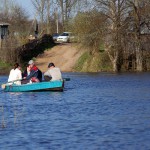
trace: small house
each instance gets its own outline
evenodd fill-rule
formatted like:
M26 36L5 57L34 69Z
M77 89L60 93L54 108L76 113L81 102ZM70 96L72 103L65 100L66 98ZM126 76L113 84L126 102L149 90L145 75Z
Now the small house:
M0 23L0 40L4 39L9 33L8 26L10 25L7 23Z

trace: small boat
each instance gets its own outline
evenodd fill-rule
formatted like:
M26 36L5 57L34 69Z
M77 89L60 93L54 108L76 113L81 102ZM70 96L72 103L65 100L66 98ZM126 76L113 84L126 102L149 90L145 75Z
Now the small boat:
M59 80L61 81L55 81L43 82L39 82L24 84L21 85L11 84L12 85L6 84L3 90L6 92L28 92L43 91L63 91L64 87L64 80Z

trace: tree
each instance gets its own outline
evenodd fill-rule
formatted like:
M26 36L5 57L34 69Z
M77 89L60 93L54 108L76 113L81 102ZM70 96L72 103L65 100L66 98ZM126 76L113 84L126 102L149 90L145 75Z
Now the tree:
M32 3L35 8L36 12L39 16L41 24L41 29L42 31L40 32L43 32L44 26L44 21L46 6L46 0L31 0Z
M23 34L27 36L29 28L28 23L29 23L28 20L29 16L28 15L24 9L18 5L14 5L12 8L12 11L11 12L9 21L11 25L10 27L11 29L12 30L19 33L20 35L22 34L23 36Z
M46 18L47 22L46 20L47 24L47 34L50 34L51 33L51 29L50 18L50 5L51 7L50 2L51 4L50 0L46 0L46 16L47 14Z
M123 56L122 39L122 34L124 30L124 25L126 24L125 19L126 21L126 15L127 11L126 2L125 0L96 0L99 10L107 17L108 27L107 25L107 30L105 33L105 49L107 52L112 63L113 67L113 71L115 71L115 72L120 70L123 63Z
M8 11L5 11L0 12L0 21L2 22L6 22L10 24L9 29L9 34L8 38L3 40L2 48L1 49L0 54L1 52L1 57L0 59L6 62L6 61L10 60L11 61L14 57L15 55L14 50L16 47L21 45L25 43L26 42L26 38L28 35L29 26L30 22L28 19L28 15L23 8L18 5L14 3L10 3L8 0L6 4L6 0L1 3L3 7L4 11L6 8L9 8Z
M62 21L63 31L65 31L67 29L69 17L72 9L73 7L74 5L75 7L75 3L76 4L78 0L57 0L58 4L60 7L61 13L61 17Z
M103 30L104 32L107 23L106 21L106 17L102 14L97 11L98 10L93 10L93 11L81 13L81 12L75 17L73 27L74 25L73 31L77 36L78 37L78 41L83 45L81 46L87 47L85 48L89 49L90 53L93 54L96 52L99 52L100 47L103 43L103 38L104 34Z
M130 20L132 24L131 23L130 29L131 27L133 32L134 38L135 47L136 61L136 70L139 71L143 71L143 66L144 66L143 62L144 62L143 50L142 49L143 45L142 47L143 43L142 36L146 31L148 34L148 30L150 30L150 13L149 9L150 5L150 1L148 0L142 0L144 1L136 0L128 0L128 4L130 8Z
M9 18L9 14L11 13L11 9L13 5L13 3L9 0L0 0L0 15L1 13L0 21L5 22L7 22Z

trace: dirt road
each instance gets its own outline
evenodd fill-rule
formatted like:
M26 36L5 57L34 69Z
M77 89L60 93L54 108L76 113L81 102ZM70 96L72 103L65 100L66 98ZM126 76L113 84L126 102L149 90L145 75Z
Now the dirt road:
M53 62L55 65L56 66L60 68L62 70L60 71L67 72L71 72L75 69L72 68L74 67L76 62L81 55L82 53L83 52L79 50L81 49L75 48L77 47L70 43L66 43L64 44L60 44L47 51L43 52L45 53L40 55L36 58L36 64L42 72L45 72L47 69L48 63Z

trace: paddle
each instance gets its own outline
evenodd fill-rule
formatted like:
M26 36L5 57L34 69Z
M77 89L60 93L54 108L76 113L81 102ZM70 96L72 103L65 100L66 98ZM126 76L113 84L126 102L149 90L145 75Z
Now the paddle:
M70 78L63 78L64 81L70 81Z
M20 79L16 80L10 81L4 84L4 82L1 86L1 87L3 90L8 83L13 83L17 81L22 81L24 79Z

